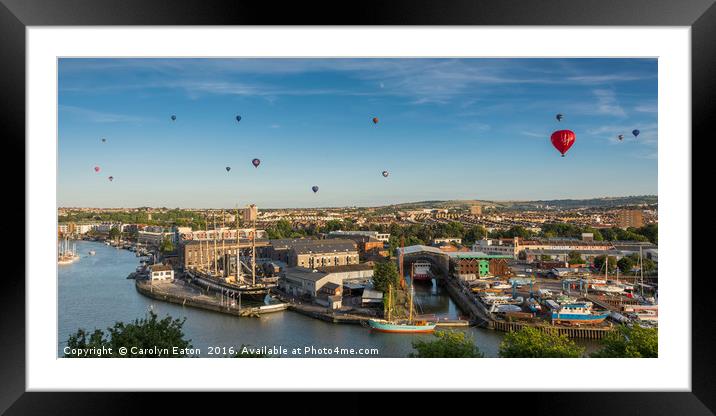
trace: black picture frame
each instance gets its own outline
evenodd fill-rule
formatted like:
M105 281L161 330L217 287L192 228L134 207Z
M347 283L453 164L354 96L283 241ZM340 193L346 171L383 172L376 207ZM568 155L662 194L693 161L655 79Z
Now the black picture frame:
M14 162L3 164L4 177L14 179L25 164L25 116L26 26L171 25L465 25L686 26L691 27L692 51L692 136L707 138L713 136L706 130L716 106L716 8L713 0L557 0L548 2L531 0L447 1L416 0L345 2L269 2L178 0L168 1L111 0L0 0L0 107L0 125L6 157ZM709 415L716 409L716 383L713 346L716 338L709 308L711 295L705 290L692 290L692 391L680 393L647 392L639 393L508 393L499 393L496 402L520 411L560 414L577 411L580 415L661 414ZM0 292L0 319L2 331L0 338L0 411L9 414L80 414L144 412L145 407L152 399L141 393L25 393L25 283L25 264L32 254L25 251L24 262L14 261L6 272ZM19 221L9 220L13 237L2 242L4 253L16 252L22 230ZM161 398L164 413L186 408L186 402L173 396ZM25 210L24 184L12 179L4 185L16 188L13 207L22 199ZM420 406L424 412L445 410L445 401L425 401ZM204 413L226 403L225 399L200 399ZM256 401L266 407L273 400L262 393ZM475 407L484 396L471 395L469 399ZM357 393L349 401L361 402L363 396ZM316 396L304 399L312 404L320 401ZM679 279L691 278L690 270Z

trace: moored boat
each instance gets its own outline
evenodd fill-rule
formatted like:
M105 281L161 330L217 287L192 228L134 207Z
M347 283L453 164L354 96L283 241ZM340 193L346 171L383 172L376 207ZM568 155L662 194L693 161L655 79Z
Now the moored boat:
M561 305L558 309L552 311L552 315L551 315L553 323L584 324L597 324L603 322L609 315L609 313L596 313L592 311L592 302L579 302Z
M367 322L368 326L373 330L380 332L393 333L428 333L433 332L438 324L425 321L415 321L411 323L407 321L402 322L394 321L391 322L383 319L369 319Z

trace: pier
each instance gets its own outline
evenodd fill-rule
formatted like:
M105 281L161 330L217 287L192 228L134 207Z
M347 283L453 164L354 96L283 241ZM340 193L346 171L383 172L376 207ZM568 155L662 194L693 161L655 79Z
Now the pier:
M544 325L528 323L503 321L493 320L490 325L493 329L507 332L518 331L527 326L535 328L543 332L555 332L560 335L565 335L571 338L593 339L595 340L602 339L605 335L613 330L613 327L610 325L606 327L570 327L551 325Z
M258 317L266 313L270 313L282 311L287 309L288 305L285 303L271 305L240 307L233 303L229 303L228 299L223 300L214 296L210 296L182 281L168 282L151 282L144 280L135 280L135 286L136 290L143 295L154 299L177 304L236 316L247 317Z

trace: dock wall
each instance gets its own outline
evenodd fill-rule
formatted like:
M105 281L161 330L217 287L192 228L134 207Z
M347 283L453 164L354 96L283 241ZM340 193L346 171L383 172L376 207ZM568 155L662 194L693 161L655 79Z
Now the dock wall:
M141 294L150 298L176 304L227 314L238 316L245 316L258 317L262 313L268 313L286 309L286 307L273 309L270 311L261 311L258 307L246 308L239 308L198 300L188 296L183 296L170 293L161 290L154 286L139 281L135 281L135 289Z
M547 325L534 325L526 323L502 321L493 321L492 326L494 329L506 332L518 331L524 327L532 327L544 332L547 331L554 331L561 335L565 335L571 338L594 339L596 340L601 339L612 330L612 327L594 327L590 328L582 327L566 327Z

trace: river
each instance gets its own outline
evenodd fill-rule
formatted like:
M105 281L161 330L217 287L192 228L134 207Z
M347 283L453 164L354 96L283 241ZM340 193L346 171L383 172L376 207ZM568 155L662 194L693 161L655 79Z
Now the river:
M138 266L138 259L133 252L108 246L99 242L75 241L81 258L73 264L59 266L58 279L58 356L62 356L69 335L81 328L86 330L105 329L118 321L128 322L144 317L151 308L162 318L169 315L175 318L186 318L183 331L193 346L202 352L198 355L206 358L211 347L237 347L244 344L259 347L297 349L304 351L307 346L317 348L306 355L283 355L294 357L306 356L347 357L358 357L358 355L321 352L316 350L341 348L366 348L377 349L377 354L362 355L368 357L407 357L413 350L412 341L419 338L430 339L433 335L423 334L410 335L377 333L357 325L341 325L328 323L288 311L267 314L259 318L242 318L163 302L147 298L135 290L133 281L125 277ZM416 303L423 313L458 319L460 311L447 294L435 285L416 285ZM504 333L480 328L458 329L467 332L486 357L496 357ZM88 255L89 250L96 250L96 256Z

